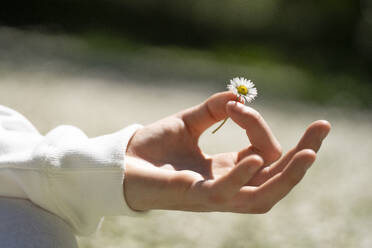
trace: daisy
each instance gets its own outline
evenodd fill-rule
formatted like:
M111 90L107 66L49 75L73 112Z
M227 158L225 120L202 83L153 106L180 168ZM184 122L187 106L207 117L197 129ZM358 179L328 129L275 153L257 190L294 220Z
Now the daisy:
M227 89L233 92L237 97L236 101L239 101L243 103L248 103L254 100L257 95L257 90L253 82L242 77L236 77L232 79L231 79L229 84L227 85ZM223 122L212 132L213 134L216 132L224 125L228 118L225 118Z
M255 86L253 82L242 77L236 77L230 80L230 84L227 85L227 89L231 91L235 94L237 95L238 99L243 101L243 103L247 102L248 103L254 100L254 99L257 95L257 89L253 86Z

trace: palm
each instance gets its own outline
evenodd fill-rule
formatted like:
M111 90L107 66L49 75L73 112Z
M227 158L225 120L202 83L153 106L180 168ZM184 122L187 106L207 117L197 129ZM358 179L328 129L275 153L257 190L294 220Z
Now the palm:
M144 152L137 152L136 155L158 167L175 171L188 170L198 173L204 179L215 179L228 172L236 165L237 153L227 153L210 156L202 152L198 145L198 137L194 135L180 119L174 117L170 117L150 125L139 131L143 133L152 132L151 139L147 138L145 145L147 147L137 147L137 150ZM139 134L140 137L145 135ZM154 130L159 130L154 133Z

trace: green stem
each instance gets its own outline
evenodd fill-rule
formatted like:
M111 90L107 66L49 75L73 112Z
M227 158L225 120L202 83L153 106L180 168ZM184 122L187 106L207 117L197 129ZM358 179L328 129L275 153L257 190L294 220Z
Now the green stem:
M227 116L222 123L213 131L212 130L212 134L216 133L226 122L228 118Z

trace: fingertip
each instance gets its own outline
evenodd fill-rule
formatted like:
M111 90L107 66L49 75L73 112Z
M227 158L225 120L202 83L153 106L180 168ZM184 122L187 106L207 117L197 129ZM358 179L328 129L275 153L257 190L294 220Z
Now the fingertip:
M242 164L248 165L250 167L256 167L257 169L263 166L264 165L264 161L262 157L256 154L251 154L253 155L250 155L241 160L239 163Z
M244 170L247 170L247 174L248 174L251 176L255 175L253 174L255 173L262 168L264 164L264 160L258 155L251 155L241 160L243 161L240 161L238 166L239 166L246 169Z
M319 126L320 124L323 128L323 134L322 132L323 139L326 138L326 137L329 133L332 127L330 123L328 121L324 120L320 120L319 122Z
M294 156L294 160L302 161L300 162L304 164L305 164L306 168L309 168L314 161L315 161L316 157L316 152L314 150L310 149L304 149L300 151Z
M229 113L239 112L240 109L241 111L244 107L244 105L243 104L239 102L234 100L229 100L231 101L228 101L226 105L227 111Z
M329 128L327 129L331 129L331 125L330 122L329 122L326 120L319 120L315 122L318 123L323 126Z
M296 150L299 151L305 149L309 149L309 148L316 152L320 149L322 142L327 136L329 132L331 127L328 121L320 120L319 120L310 124L299 142L296 147Z
M237 103L233 100L236 99L236 95L233 93L229 91L224 91L226 92L222 92L216 93L207 99L206 104L207 105L209 110L219 117L227 114L228 108L227 106L229 102L235 103Z
M233 100L237 98L236 97L234 93L229 91L224 91L226 92L220 92L216 93L209 97L205 103L211 107L212 109L221 110L221 107L225 106L227 103L231 101L234 102Z
M298 154L304 157L309 158L315 158L316 156L316 152L314 150L310 149L304 149L300 151L299 150Z
M254 154L255 155L250 155L244 158L239 162L237 166L243 168L248 171L247 173L252 175L257 171L264 165L264 161L261 157L261 156Z
M254 164L258 166L262 166L264 163L264 161L262 157L256 154L249 156L249 160L250 159L252 164Z
M321 132L320 135L323 140L326 136L327 136L331 129L331 125L328 121L324 120L320 120L313 122L310 126L311 128L315 128Z

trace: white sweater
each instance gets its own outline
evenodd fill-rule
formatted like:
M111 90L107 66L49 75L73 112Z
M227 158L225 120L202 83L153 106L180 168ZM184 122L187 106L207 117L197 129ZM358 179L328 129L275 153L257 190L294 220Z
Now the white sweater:
M44 136L40 134L30 122L20 114L15 111L0 105L0 197L14 197L28 199L43 208L55 214L65 220L78 235L86 235L95 231L99 225L103 216L138 214L129 208L124 198L123 185L125 162L125 153L128 142L136 130L142 126L132 125L115 133L94 138L89 138L78 128L71 126L59 126L48 133Z

